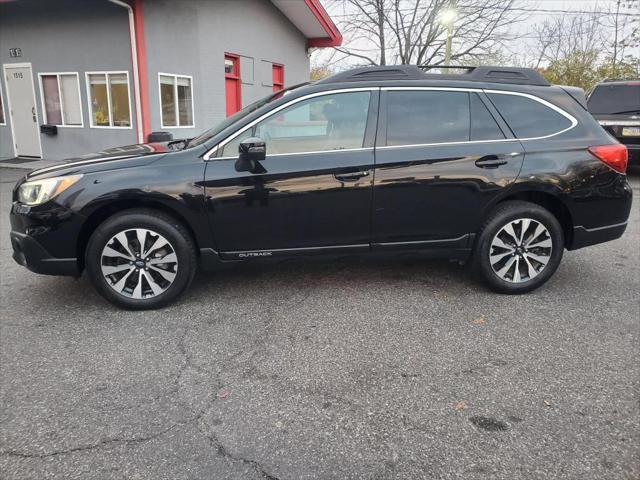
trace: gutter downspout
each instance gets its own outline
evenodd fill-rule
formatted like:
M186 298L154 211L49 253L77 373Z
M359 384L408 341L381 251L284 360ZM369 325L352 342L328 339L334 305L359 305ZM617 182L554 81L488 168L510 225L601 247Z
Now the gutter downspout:
M133 9L130 5L121 0L108 0L109 2L127 9L128 14L130 38L131 48L133 77L134 83L134 92L136 112L136 117L137 137L138 143L145 143L143 128L141 100L141 88L139 74L138 55L136 41L135 19Z

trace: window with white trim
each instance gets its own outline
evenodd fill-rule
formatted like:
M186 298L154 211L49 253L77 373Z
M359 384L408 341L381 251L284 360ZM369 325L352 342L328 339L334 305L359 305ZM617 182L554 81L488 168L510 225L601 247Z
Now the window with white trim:
M86 72L91 127L104 128L131 128L132 124L131 117L129 81L128 72Z
M557 111L534 99L520 95L515 94L493 93L487 93L487 95L509 126L517 138L533 138L556 134L569 128L572 126L572 121Z
M194 127L193 112L192 77L188 76L159 73L159 87L161 118L161 128Z
M237 156L239 145L243 140L251 136L260 137L266 141L267 154L285 154L363 148L370 98L370 91L342 92L323 95L300 101L268 117L242 132L223 147L222 157Z
M469 141L470 124L469 111L469 96L467 92L461 91L449 91L421 90L407 91L388 91L387 106L387 130L386 134L388 146L429 144L434 143Z
M82 112L80 96L80 92L79 77L77 73L39 73L40 85L40 89L45 123L61 126L72 126L79 127L83 126Z
M4 108L4 101L2 89L2 87L0 84L0 126L2 126L6 125L5 111Z

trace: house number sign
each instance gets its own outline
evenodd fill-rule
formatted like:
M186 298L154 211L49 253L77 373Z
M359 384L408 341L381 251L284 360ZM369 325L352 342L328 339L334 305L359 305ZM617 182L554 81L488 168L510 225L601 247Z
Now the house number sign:
M23 56L22 55L22 53L21 48L11 48L9 49L10 55L10 57L14 57L14 58Z

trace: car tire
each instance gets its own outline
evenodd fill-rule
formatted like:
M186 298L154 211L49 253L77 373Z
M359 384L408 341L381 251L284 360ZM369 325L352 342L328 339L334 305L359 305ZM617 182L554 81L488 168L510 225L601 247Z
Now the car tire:
M171 303L187 289L193 279L197 266L196 248L189 232L180 222L165 213L150 209L133 209L116 214L99 225L90 238L85 255L86 270L96 290L110 302L122 308L134 310L156 309Z
M496 292L508 294L520 294L530 292L547 282L555 272L561 261L565 244L563 230L558 220L551 212L536 204L524 201L507 201L497 206L484 222L476 242L474 252L474 262L476 270L488 286Z

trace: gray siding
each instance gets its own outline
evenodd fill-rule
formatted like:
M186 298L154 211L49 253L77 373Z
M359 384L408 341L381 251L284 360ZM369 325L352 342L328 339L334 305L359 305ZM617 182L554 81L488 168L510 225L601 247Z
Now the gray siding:
M121 70L129 72L129 80L133 104L132 68L127 13L125 9L103 0L85 0L81 2L70 0L43 1L39 0L21 0L16 2L0 3L0 63L31 63L39 121L43 124L43 116L38 72L79 72L81 102L83 113L84 128L58 128L58 135L53 137L41 134L43 156L54 160L100 150L114 146L136 143L135 110L132 103L132 115L133 129L90 129L86 90L85 71ZM2 89L7 125L0 127L0 158L10 158L13 154L7 98L6 80L2 77ZM22 58L10 58L9 47L19 47L22 51Z
M78 72L84 128L58 128L58 135L53 137L41 134L43 154L46 159L55 160L137 142L135 106L128 18L126 10L105 0L22 0L0 4L0 63L31 63L39 122L44 123L38 72ZM271 62L285 65L285 86L308 81L309 65L305 38L276 7L267 0L146 0L144 4L146 46L148 66L150 111L152 131L161 130L158 72L193 76L194 128L167 129L177 138L192 137L224 119L226 110L224 68L224 52L241 55L242 105L247 105L271 92ZM85 71L129 71L132 129L90 128ZM0 158L10 158L13 153L7 98L6 81L2 78L3 102L8 125L0 127ZM22 58L11 58L8 51L12 47L22 48Z
M306 39L281 12L267 0L218 0L214 2L206 0L148 0L144 3L152 130L161 130L158 78L158 72L193 76L194 114L194 129L164 129L172 132L175 138L191 137L214 125L225 117L226 107L224 71L224 52L241 55L242 105L245 106L272 92L271 61L285 65L285 86L309 81L309 60L306 50Z

